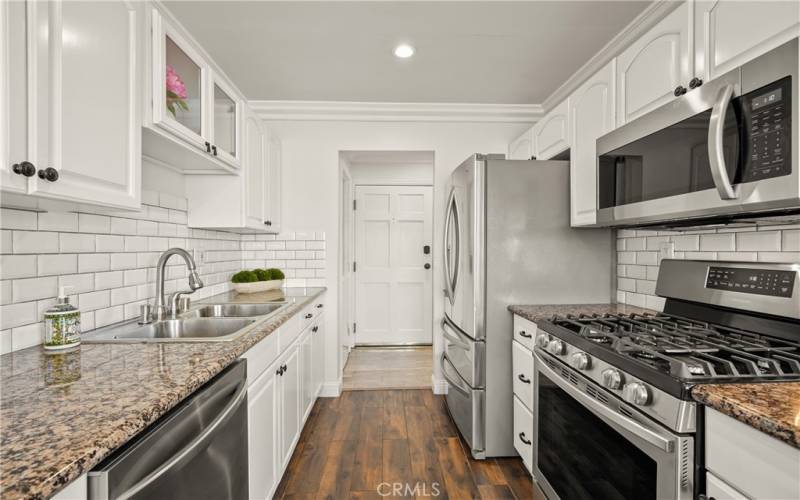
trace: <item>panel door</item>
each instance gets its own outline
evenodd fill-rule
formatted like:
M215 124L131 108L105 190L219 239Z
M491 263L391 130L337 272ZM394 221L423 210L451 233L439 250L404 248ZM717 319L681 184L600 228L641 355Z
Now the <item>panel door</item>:
M301 353L301 360L300 358L302 380L301 418L304 418L306 414L310 411L312 405L315 397L314 391L313 368L313 326L306 331L300 345Z
M533 128L527 130L519 137L510 143L508 150L508 159L517 160L530 160L534 155Z
M269 232L279 233L281 228L281 199L282 191L281 187L282 167L282 147L280 139L270 134L268 142L268 165L266 181L267 183L267 192L264 207L264 222Z
M596 139L609 132L614 127L614 74L614 61L612 61L578 88L570 97L570 121L572 142L570 175L571 226L583 226L596 224L597 212Z
M277 394L277 376L275 370L271 368L263 372L260 376L248 389L248 411L249 473L249 497L253 499L266 499L275 486L277 474L276 461L278 449L277 442L278 435L277 418L278 403Z
M697 0L694 7L695 13L695 74L707 81L715 78L772 49L798 36L800 29L800 2L795 1L727 0Z
M325 359L324 353L325 351L325 339L324 316L318 317L318 322L316 326L317 330L312 332L313 346L312 344L313 360L313 391L316 398L322 387L324 379Z
M246 226L263 230L264 228L265 199L268 187L267 182L267 170L265 136L261 120L253 112L249 111L245 114L244 126L246 149L244 160L244 183L243 187L245 196L245 220Z
M356 344L400 345L432 342L432 316L431 264L432 260L432 189L428 186L356 186L356 215ZM426 246L430 249L425 253Z
M139 84L142 48L142 4L135 1L114 0L106 2L76 1L36 1L28 11L32 45L29 50L29 79L28 91L35 96L35 114L29 114L29 140L33 141L33 162L39 170L54 169L58 175L45 179L31 176L29 192L48 197L115 207L138 208L140 196L141 157L141 88Z
M240 165L241 152L240 135L240 120L243 106L235 91L224 79L212 73L208 93L213 101L209 107L211 114L209 121L209 135L212 146L212 155L229 164L236 167Z
M301 377L299 371L298 351L297 347L292 347L280 364L286 368L280 378L280 406L281 416L280 420L281 460L281 469L286 465L291 457L294 442L300 432L300 381Z
M554 108L534 126L533 133L533 140L535 147L535 155L538 160L548 160L565 151L570 148L569 127L569 100L567 99Z
M616 78L618 91L617 108L617 127L622 125L658 107L675 98L674 92L677 87L681 86L688 89L688 82L692 79L693 63L693 53L690 40L692 26L690 3L683 3L624 51L617 58Z
M21 173L15 173L15 164L18 172L22 172L27 165L22 162L30 162L33 152L29 150L28 135L28 112L29 96L27 86L27 20L26 11L32 4L20 1L8 2L0 2L0 190L23 193L27 191L28 178Z

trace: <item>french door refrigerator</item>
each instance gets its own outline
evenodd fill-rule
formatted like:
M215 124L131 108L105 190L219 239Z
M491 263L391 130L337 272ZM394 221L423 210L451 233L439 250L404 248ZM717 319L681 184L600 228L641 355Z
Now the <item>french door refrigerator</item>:
M444 317L441 323L444 351L440 361L443 375L448 382L447 407L475 458L516 455L513 443L512 341L512 315L506 307L513 304L610 303L612 290L612 233L606 229L574 229L570 227L569 162L505 160L503 155L475 155L471 156L454 171L449 180L444 233Z

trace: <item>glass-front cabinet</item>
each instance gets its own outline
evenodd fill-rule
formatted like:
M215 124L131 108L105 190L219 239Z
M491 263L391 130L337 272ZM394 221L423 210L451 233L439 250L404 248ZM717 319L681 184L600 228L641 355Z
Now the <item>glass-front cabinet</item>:
M164 132L177 139L184 145L208 156L212 165L219 161L235 169L240 168L240 126L242 99L234 89L219 74L215 73L210 62L203 57L202 49L188 36L171 23L169 18L158 9L152 11L152 125L160 132ZM166 161L174 161L179 155L166 154ZM192 161L192 166L181 166L185 170L193 170L198 166Z

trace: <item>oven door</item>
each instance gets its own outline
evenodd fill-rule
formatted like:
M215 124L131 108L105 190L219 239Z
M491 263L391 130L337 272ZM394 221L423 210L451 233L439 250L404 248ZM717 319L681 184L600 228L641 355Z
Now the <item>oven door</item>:
M694 491L694 437L675 434L646 417L579 374L537 349L534 364L534 392L536 412L534 424L534 464L535 476L549 500L591 500L620 499L653 500L692 499Z

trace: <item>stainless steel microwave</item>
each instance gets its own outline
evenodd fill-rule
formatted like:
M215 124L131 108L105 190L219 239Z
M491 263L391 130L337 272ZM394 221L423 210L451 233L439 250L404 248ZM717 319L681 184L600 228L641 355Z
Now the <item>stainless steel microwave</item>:
M800 220L800 170L798 166L798 111L800 104L798 93L798 38L787 43L677 98L665 105L597 139L597 226L671 226L725 223L741 219Z

